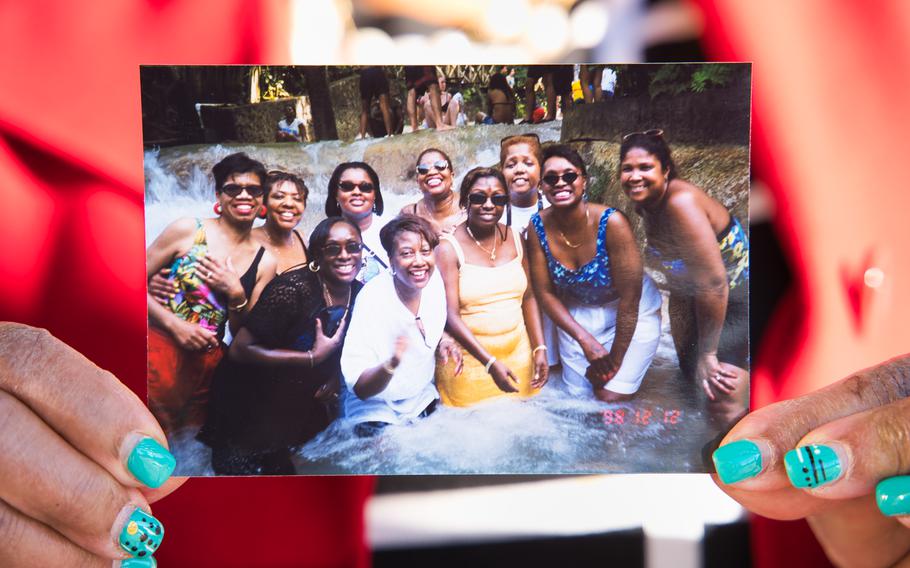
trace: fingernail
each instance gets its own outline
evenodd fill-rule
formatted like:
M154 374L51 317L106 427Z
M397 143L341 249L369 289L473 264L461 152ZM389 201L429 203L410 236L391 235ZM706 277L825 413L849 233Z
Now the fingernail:
M876 488L876 502L881 512L887 516L910 515L910 475L887 478L879 482Z
M155 558L151 556L148 556L143 558L131 558L122 560L114 564L115 568L157 568L157 562Z
M714 453L712 457L719 477L723 483L730 484L754 477L762 471L762 457L760 449L756 443L745 439L732 442L719 447Z
M120 534L118 541L120 545L126 552L135 557L143 558L151 556L159 547L164 535L163 525L153 516L140 509L135 508L126 523Z
M134 477L150 488L160 487L173 473L176 463L175 457L152 437L144 437L134 447L127 460L127 468Z
M813 444L796 448L786 453L784 457L784 462L787 474L792 485L797 488L814 488L836 480L841 474L842 468L840 460L832 447L824 445L817 445Z

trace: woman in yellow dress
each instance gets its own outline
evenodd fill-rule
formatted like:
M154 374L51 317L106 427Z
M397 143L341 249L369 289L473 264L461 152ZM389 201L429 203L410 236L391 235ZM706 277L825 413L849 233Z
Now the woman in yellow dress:
M449 406L468 406L490 398L509 395L532 396L544 386L548 377L548 367L538 308L530 284L528 264L519 233L499 222L510 200L505 181L500 171L492 168L475 168L465 176L460 193L461 206L467 208L467 220L457 225L453 233L442 235L436 251L436 261L445 284L448 314L447 329L463 348L463 372L456 375L452 363L437 367L436 381L442 402Z

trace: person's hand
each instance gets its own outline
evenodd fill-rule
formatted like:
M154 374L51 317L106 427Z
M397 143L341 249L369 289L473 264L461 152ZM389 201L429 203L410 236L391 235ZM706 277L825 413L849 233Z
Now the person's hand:
M317 362L321 362L331 355L336 349L340 347L343 341L345 328L347 324L347 319L342 319L335 333L330 337L324 334L321 319L317 317L315 323L315 338L312 350L313 359Z
M242 303L245 293L241 284L239 275L235 269L231 259L222 260L216 257L206 255L200 258L196 271L200 278L209 288L222 294L235 303Z
M531 382L532 388L537 389L542 388L546 384L548 380L549 367L546 350L540 349L533 355L534 369L534 375Z
M616 373L619 367L615 367L610 356L610 352L593 337L586 337L580 344L586 358L590 364L585 374L586 378L590 381L595 388L602 388Z
M178 289L176 282L168 279L170 272L170 268L163 268L153 276L148 283L148 293L159 303L163 305L168 305L169 301L175 297L175 294Z
M891 566L910 563L910 356L905 356L857 373L844 380L808 395L762 408L748 415L729 432L713 456L718 473L715 478L722 489L752 512L775 519L793 519L806 517L827 554L837 565Z
M705 353L699 355L696 366L696 382L702 386L708 398L712 401L717 400L718 396L730 395L735 391L737 374L732 370L720 363L715 353Z
M396 338L393 349L393 356L392 358L396 367L400 364L401 360L409 346L409 340L407 335L402 334Z
M186 479L170 478L175 459L166 449L166 437L145 405L110 373L102 370L45 331L14 323L0 323L0 544L0 566L72 566L111 567L112 561L136 556L147 560L162 542L163 526L148 513L150 504L176 489Z
M463 357L462 350L454 339L444 334L436 350L436 358L440 365L445 366L451 358L455 366L454 373L455 376L460 375L463 369Z
M490 366L489 373L497 387L504 392L519 392L519 383L518 379L510 369L501 361L497 360Z
M204 328L199 325L174 317L169 326L169 331L178 345L184 349L191 351L210 350L219 347L219 340L215 332Z

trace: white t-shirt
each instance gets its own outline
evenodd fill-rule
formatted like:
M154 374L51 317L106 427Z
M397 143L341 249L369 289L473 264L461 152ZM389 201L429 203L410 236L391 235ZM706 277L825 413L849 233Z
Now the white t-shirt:
M300 132L299 127L303 125L303 121L296 117L293 122L289 124L287 123L286 119L281 119L278 124L279 130L286 133L290 134L296 137L300 137Z
M541 209L551 205L541 193L538 203L527 207L518 207L514 205L511 206L511 226L520 230L523 237L527 231L528 226L530 222L530 218Z
M357 296L341 355L341 369L348 391L344 399L344 413L347 419L355 423L375 421L397 424L404 423L417 417L438 395L434 380L436 362L435 353L446 323L446 302L444 285L438 270L434 270L429 282L422 292L418 313L426 333L426 339L421 334L413 313L401 302L395 290L391 274L384 271L368 282ZM395 340L403 334L408 338L408 346L386 389L365 401L355 395L352 389L363 372L389 360L393 356Z

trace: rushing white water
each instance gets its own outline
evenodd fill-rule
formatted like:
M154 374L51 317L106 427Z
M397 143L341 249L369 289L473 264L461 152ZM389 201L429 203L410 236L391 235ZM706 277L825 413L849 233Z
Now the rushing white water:
M538 397L524 401L513 399L493 400L468 409L439 407L433 415L412 425L389 427L375 438L358 439L347 422L338 420L299 451L294 462L300 473L365 473L388 474L459 473L541 473L706 471L701 448L729 426L730 415L714 420L699 386L681 378L664 308L663 327L659 350L636 398L630 403L609 405L590 399L579 400L565 393L557 375ZM311 192L300 228L305 235L324 217L327 180L337 163L366 159L379 172L388 216L420 196L411 174L420 149L432 146L442 147L453 157L457 183L470 167L498 163L500 137L530 130L525 127L490 126L461 128L454 141L425 133L352 143L326 142L312 144L184 146L145 153L146 202L146 238L149 243L170 223L181 216L211 217L215 191L210 167L227 155L241 150L265 163L268 169L284 169L302 174ZM212 475L209 450L188 432L171 439L180 475ZM558 139L559 126L551 124L532 128L546 141Z

